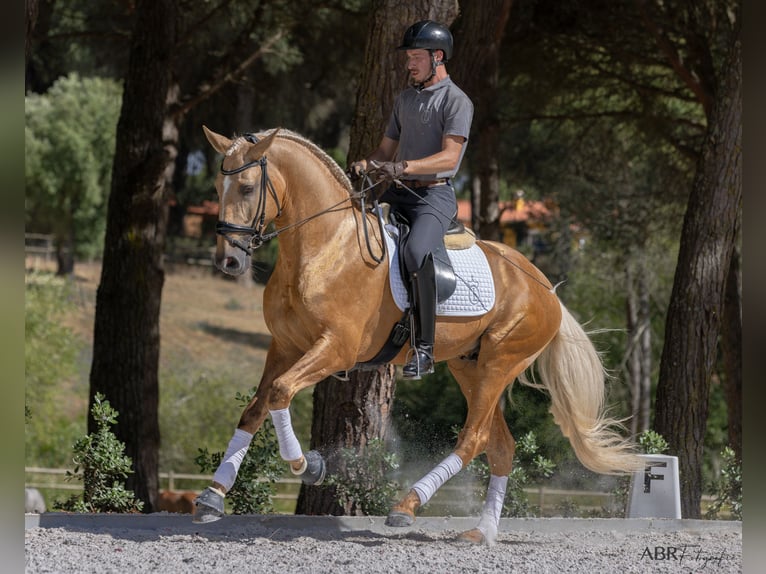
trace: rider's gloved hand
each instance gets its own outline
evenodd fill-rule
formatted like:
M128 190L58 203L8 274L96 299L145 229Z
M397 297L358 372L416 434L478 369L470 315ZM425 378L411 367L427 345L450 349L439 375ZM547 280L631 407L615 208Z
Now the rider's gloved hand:
M391 181L402 177L407 167L407 161L391 162L381 162L373 160L368 163L370 173L378 180Z
M368 166L366 159L363 159L352 163L347 170L347 174L351 180L360 178L366 171Z

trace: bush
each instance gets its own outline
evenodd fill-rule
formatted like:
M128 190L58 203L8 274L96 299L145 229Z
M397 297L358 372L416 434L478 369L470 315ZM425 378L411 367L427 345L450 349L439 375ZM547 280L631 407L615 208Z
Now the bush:
M83 481L84 490L81 499L76 494L64 502L55 502L53 508L77 512L140 512L144 503L136 499L132 492L126 490L122 481L131 473L132 460L123 454L125 445L110 431L110 426L116 424L118 414L100 393L95 396L91 413L98 426L96 433L87 435L76 442L73 447L73 460L75 467L73 472L67 471L67 480L77 479Z
M712 488L715 498L713 503L706 512L706 517L712 519L717 519L720 511L727 505L730 509L732 517L737 520L742 520L742 480L741 465L732 449L728 446L724 448L721 454L724 464L721 473L721 478L713 483Z
M348 448L339 449L340 466L346 471L329 475L325 483L336 487L336 499L342 507L349 502L359 508L364 515L373 516L386 515L399 492L400 486L397 482L385 478L389 473L399 468L396 454L387 452L384 441L378 439L371 439L363 450Z

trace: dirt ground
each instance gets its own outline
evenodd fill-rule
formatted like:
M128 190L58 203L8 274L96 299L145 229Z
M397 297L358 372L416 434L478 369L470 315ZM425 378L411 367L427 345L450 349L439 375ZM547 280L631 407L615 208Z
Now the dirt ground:
M126 517L115 516L112 524L97 516L89 526L85 520L67 524L65 516L55 525L25 529L25 569L26 573L81 572L217 572L290 572L310 574L325 572L357 574L424 573L580 573L591 574L636 573L738 573L743 571L741 523L723 523L714 521L502 519L496 543L490 547L460 544L456 534L474 525L476 519L435 518L418 520L413 528L397 529L384 526L382 517L360 517L356 518L240 516L228 517L210 525L193 525L188 519L154 515L139 517L147 525L129 527Z

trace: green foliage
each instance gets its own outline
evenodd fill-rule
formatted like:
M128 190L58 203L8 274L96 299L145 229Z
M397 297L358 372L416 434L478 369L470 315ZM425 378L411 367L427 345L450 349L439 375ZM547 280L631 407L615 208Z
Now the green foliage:
M54 233L60 246L71 241L78 257L93 257L100 254L105 224L106 200L109 192L117 122L121 103L121 86L115 81L98 78L81 78L75 73L57 80L45 95L31 94L25 98L25 145L26 151L25 174L26 191L25 200L27 229L45 233Z
M721 454L723 465L720 478L712 483L712 490L714 497L714 501L706 512L706 517L712 519L718 518L719 514L725 507L729 508L733 519L742 520L742 472L741 465L732 449L728 446L723 449Z
M85 426L85 413L74 419L69 411L62 408L61 395L77 375L77 359L85 344L71 330L62 324L61 319L73 308L71 284L65 279L48 274L34 273L25 275L25 440L27 464L54 467L66 465L68 461L67 452Z
M56 384L59 380L75 373L75 361L78 350L76 339L71 331L60 323L60 319L72 306L70 299L71 290L69 284L65 279L48 274L34 273L25 276L25 369L28 404Z
M225 497L232 504L232 514L267 514L273 512L273 497L276 493L276 482L283 474L284 466L279 455L279 449L275 431L270 419L266 419L261 427L255 434L240 467L235 484ZM202 473L215 471L223 459L225 452L210 453L207 448L200 448L195 461ZM247 396L237 392L236 398L243 408L249 403L255 393L255 387Z
M55 509L78 512L137 512L142 510L143 502L136 499L131 491L125 490L123 479L133 472L131 468L132 462L130 458L124 455L124 445L111 431L109 427L116 424L118 415L101 393L97 393L94 398L94 402L91 413L98 426L96 433L84 436L73 444L73 461L75 465L74 471L67 471L67 480L77 479L83 482L84 491L81 500L76 494L66 501L53 503Z
M666 440L660 434L650 429L641 433L638 437L638 443L644 454L663 454L668 450L669 446Z
M530 431L519 438L516 443L516 449L512 469L508 476L508 481L505 499L503 505L502 517L529 517L539 513L539 509L530 507L528 497L524 489L552 476L556 465L549 459L540 454L535 433ZM476 458L468 465L467 470L475 475L483 487L482 494L486 492L490 476L489 464L481 458Z
M326 484L336 487L336 497L340 505L350 502L359 508L367 516L379 516L387 514L401 486L395 481L386 479L389 474L399 468L396 454L387 452L384 441L377 439L371 439L364 449L344 448L339 451L340 463L343 470L338 473L330 474L326 480Z

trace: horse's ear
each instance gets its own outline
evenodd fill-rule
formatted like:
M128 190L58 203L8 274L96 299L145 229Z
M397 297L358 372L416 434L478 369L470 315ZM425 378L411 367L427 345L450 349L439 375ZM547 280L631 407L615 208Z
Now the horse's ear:
M275 128L270 134L257 142L252 149L248 152L248 156L252 157L257 159L263 156L267 150L271 145L275 137L281 128Z
M203 131L208 141L215 150L220 153L225 154L232 144L232 140L212 131L203 125Z

